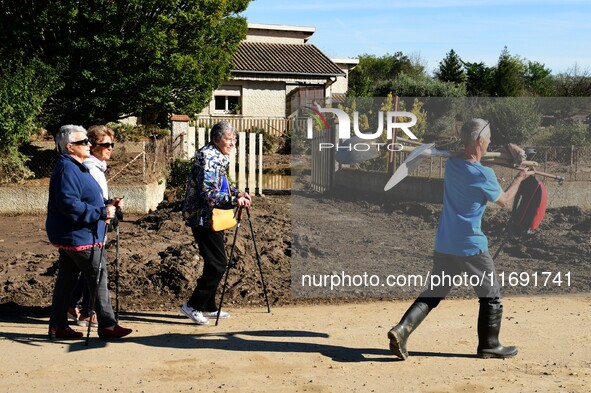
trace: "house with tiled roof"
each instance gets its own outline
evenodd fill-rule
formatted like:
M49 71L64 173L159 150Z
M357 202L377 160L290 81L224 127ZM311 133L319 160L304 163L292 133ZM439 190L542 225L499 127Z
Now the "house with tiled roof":
M240 45L234 59L231 79L214 91L210 105L200 114L215 117L220 116L253 117L287 117L295 113L301 105L314 99L337 98L344 96L348 86L348 74L358 63L358 59L331 59L315 46L307 42L317 29L313 27L260 24L249 24L247 37Z

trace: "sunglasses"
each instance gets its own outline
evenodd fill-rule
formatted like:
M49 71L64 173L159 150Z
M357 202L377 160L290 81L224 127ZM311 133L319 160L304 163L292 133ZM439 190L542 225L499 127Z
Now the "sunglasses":
M75 145L86 145L91 141L87 138L77 141L69 142L70 144Z
M107 142L103 143L96 143L97 146L100 146L104 148L114 148L115 143L110 143Z
M484 130L489 126L490 122L487 122L484 126L479 132L476 139L478 139L481 135Z

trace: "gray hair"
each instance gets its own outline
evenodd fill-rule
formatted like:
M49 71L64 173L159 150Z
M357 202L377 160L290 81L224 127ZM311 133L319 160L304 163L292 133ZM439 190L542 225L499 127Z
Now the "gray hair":
M473 118L464 123L460 131L460 138L465 147L469 146L471 144L478 139L479 136L485 136L490 138L491 133L490 128L490 122L479 118Z
M226 133L231 132L234 136L236 133L236 131L229 121L220 121L213 126L210 132L210 140L215 143L219 142Z
M61 127L55 137L56 146L59 153L63 153L67 151L66 144L73 142L73 135L78 132L82 132L86 135L87 131L83 126L68 124L70 125L65 125Z

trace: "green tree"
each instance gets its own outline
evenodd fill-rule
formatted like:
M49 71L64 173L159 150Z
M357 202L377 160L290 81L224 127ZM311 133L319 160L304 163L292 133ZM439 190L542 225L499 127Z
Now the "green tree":
M466 80L466 74L464 70L464 65L461 59L453 49L447 53L445 58L439 63L439 69L435 73L435 77L439 80L445 82L452 82L458 84L464 83Z
M377 84L396 79L399 75L404 74L414 77L425 76L424 67L419 61L415 61L400 52L393 54L387 54L381 57L366 54L359 57L359 63L349 75L349 85L348 96L363 97L375 96L376 92L374 88Z
M494 75L495 69L487 66L483 62L475 63L465 62L464 64L466 71L466 88L468 96L490 96L494 88Z
M549 97L554 95L554 84L551 73L551 70L545 67L543 63L528 61L526 67L524 76L526 88L532 95L544 97Z
M37 58L59 72L63 87L45 102L43 121L52 128L64 123L88 124L92 122L105 123L129 114L140 115L150 124L166 118L166 114L172 112L192 114L201 110L209 101L213 90L229 77L232 58L247 30L246 20L237 14L246 9L250 0L99 0L89 1L67 0L21 1L0 1L0 58L12 58L19 52L27 59Z
M459 85L449 82L444 82L424 76L420 77L415 77L404 74L401 74L395 79L377 83L374 89L376 96L385 96L389 93L403 97L460 97L465 96L466 92L464 85Z
M565 72L559 74L554 77L556 96L561 97L591 97L591 73L587 70L583 70L576 64L575 64Z
M55 71L35 58L25 63L17 58L6 59L2 58L0 62L0 149L3 153L0 159L0 182L18 182L27 178L32 174L25 165L27 158L18 151L19 145L28 140L30 135L37 125L35 121L36 116L41 112L43 104L52 93L60 87Z
M517 57L511 55L505 46L500 55L494 75L494 91L492 95L500 97L515 97L523 95L525 88L524 78L525 72L525 64Z

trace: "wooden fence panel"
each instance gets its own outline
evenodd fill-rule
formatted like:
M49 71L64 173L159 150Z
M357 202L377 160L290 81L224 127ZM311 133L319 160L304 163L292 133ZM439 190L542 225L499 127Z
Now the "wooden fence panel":
M264 191L263 166L263 135L244 132L238 132L237 138L238 138L237 148L233 149L229 157L230 161L228 176L235 183L237 188L241 191L247 191L252 194L257 195L262 195ZM197 149L208 143L209 129L202 127L196 129L196 135L194 139L197 141L196 146Z
M234 116L198 116L195 122L196 126L199 127L211 128L216 123L222 121L227 121L238 131L251 132L255 132L262 129L265 135L276 137L284 135L289 131L289 124L291 120L289 118L277 117L251 117L232 115Z

